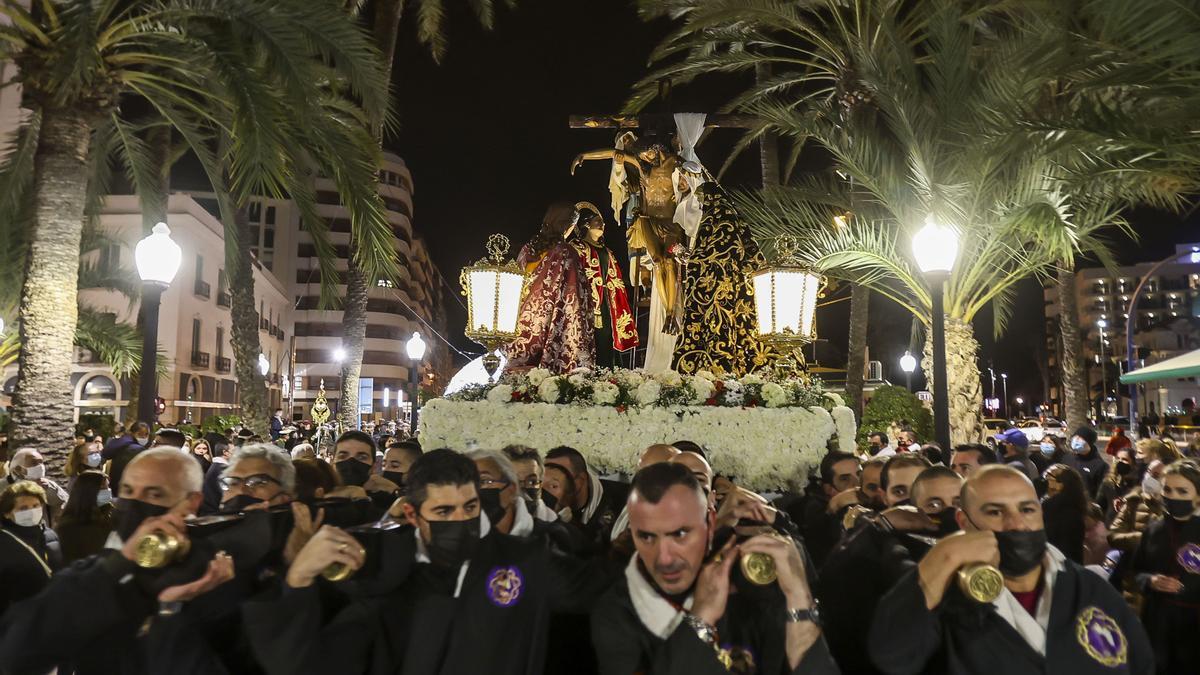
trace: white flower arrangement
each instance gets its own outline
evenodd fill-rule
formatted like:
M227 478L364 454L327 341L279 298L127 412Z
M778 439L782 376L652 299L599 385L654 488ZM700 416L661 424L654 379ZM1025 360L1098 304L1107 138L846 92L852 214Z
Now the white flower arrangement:
M539 387L546 378L552 376L552 374L549 370L541 368L533 368L526 373L525 377L534 388Z
M599 381L592 384L592 400L597 405L609 406L615 405L620 394L620 388L614 383L607 381Z
M652 380L647 380L637 387L635 398L637 404L644 407L655 405L658 401L662 390L662 386L658 381Z
M710 380L697 375L690 379L689 384L692 389L694 394L690 402L693 405L702 405L713 398L716 391L716 385Z
M654 375L654 378L665 387L677 387L682 385L683 381L681 375L675 371L662 371Z
M538 398L542 401L548 403L557 403L561 397L561 389L560 384L563 379L555 375L544 379L538 387Z
M491 403L501 404L511 402L513 393L513 387L506 384L498 384L490 390L487 394L486 400Z
M767 407L774 408L782 407L786 405L788 401L788 394L780 384L773 382L768 382L762 386L761 395Z
M695 373L695 377L704 379L710 382L714 382L718 379L711 371L705 370L700 370Z

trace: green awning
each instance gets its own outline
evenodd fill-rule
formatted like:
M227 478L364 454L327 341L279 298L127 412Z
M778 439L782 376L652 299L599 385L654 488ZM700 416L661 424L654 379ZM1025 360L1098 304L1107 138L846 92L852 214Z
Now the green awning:
M1120 377L1120 383L1129 384L1153 381L1196 377L1200 377L1200 349L1126 373Z

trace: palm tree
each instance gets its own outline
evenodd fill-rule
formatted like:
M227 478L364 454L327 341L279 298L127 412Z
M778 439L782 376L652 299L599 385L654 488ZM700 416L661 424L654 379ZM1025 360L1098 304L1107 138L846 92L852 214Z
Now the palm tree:
M281 189L288 184L271 178L295 175L298 164L284 164L295 157L277 152L288 141L284 131L273 123L285 117L277 111L292 106L291 128L312 124L325 96L310 102L303 95L347 72L344 64L375 63L375 52L332 0L278 3L265 0L171 0L161 3L130 3L119 0L46 0L27 10L14 0L3 0L0 10L12 23L0 30L0 57L16 62L26 104L39 120L27 193L5 195L15 203L27 198L32 205L30 248L20 305L21 347L17 390L14 396L14 440L66 451L71 441L69 375L76 310L77 259L94 161L108 154L93 152L93 141L109 140L96 132L107 125L118 134L128 157L146 159L146 145L121 111L142 106L168 122L197 153L218 192L239 195L263 189ZM369 70L350 71L346 86L367 110L382 110L387 83ZM129 173L145 200L156 199L148 185L162 185L157 176L145 172L151 161L131 163ZM233 139L228 162L213 155L217 129ZM223 220L232 221L229 199L222 199ZM223 164L231 169L228 177L217 173ZM322 64L321 68L296 67L308 63Z
M965 3L936 1L910 6L892 2L815 0L799 5L752 1L715 0L703 4L668 0L646 3L655 8L689 6L684 23L657 54L672 61L646 80L671 76L685 81L708 72L748 70L763 60L774 65L775 79L752 88L733 105L758 116L800 148L811 140L830 155L835 170L802 176L783 188L740 195L740 211L762 236L786 232L801 235L808 261L832 275L866 286L905 306L927 326L931 321L929 291L910 260L910 236L928 217L954 225L960 236L959 262L945 290L951 428L956 442L979 438L981 391L972 321L986 306L994 309L994 331L1001 332L1012 312L1015 284L1028 277L1049 277L1061 261L1104 249L1104 233L1124 226L1119 211L1133 194L1167 204L1179 195L1163 178L1183 175L1173 157L1148 150L1141 157L1120 142L1083 142L1084 131L1044 134L1042 128L1067 122L1084 106L1099 120L1113 108L1113 92L1126 83L1131 72L1095 74L1098 48L1083 50L1062 31L1064 17L1041 21L1033 10L1044 3ZM843 228L827 225L852 199L858 208ZM1065 71L1086 84L1064 89L1060 82ZM1071 17L1072 26L1081 30L1096 16ZM723 49L736 41L746 49ZM925 368L931 370L927 340Z

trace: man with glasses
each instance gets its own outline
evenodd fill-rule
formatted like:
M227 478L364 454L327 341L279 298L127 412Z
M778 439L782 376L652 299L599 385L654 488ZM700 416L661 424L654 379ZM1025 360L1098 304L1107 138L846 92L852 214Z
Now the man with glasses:
M256 444L238 447L219 481L223 494L220 511L227 513L237 513L255 509L265 509L290 502L294 498L295 482L295 469L289 456L273 445Z
M501 452L510 460L517 474L520 488L528 502L531 512L535 519L542 521L551 522L559 520L557 513L543 502L542 495L544 468L542 457L535 449L520 445L512 445L504 447Z

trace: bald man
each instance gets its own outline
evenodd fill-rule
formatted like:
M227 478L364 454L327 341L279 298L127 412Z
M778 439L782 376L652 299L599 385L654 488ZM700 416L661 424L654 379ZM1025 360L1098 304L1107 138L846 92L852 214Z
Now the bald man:
M661 444L654 444L647 447L642 453L639 459L638 466L639 471L649 466L660 463L668 462L674 457L680 455L680 450L671 445Z
M706 497L709 508L715 510L715 500L712 487L714 473L711 466L705 458L696 453L689 451L685 452L677 452L668 462L680 464L686 467L699 483Z
M927 553L915 570L910 571L881 599L870 631L870 658L882 672L896 675L930 672L999 675L1036 672L1084 674L1133 673L1139 675L1154 674L1153 656L1146 633L1121 595L1103 579L1072 562L1046 541L1041 506L1031 481L1024 474L1006 465L987 465L972 472L962 489L957 522L964 532L943 538ZM963 595L956 582L958 569L977 562L999 566L1004 582L997 600L982 604Z

